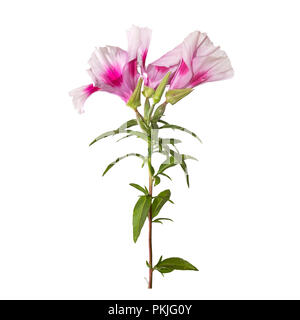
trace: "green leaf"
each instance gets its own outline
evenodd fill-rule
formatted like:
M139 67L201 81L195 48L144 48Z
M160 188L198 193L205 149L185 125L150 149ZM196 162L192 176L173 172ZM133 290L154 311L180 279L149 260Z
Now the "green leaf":
M164 260L160 260L156 265L154 268L155 269L162 273L167 273L171 272L175 270L187 270L198 271L198 269L187 261L183 259L176 257L171 257L173 258L168 258Z
M163 123L165 124L158 129L165 129L170 128L175 130L179 130L187 133L191 135L197 139L200 143L202 143L201 139L193 132L183 127L176 125L170 124L164 121L159 120L159 122Z
M198 159L192 156L184 154L181 154L178 152L168 148L168 152L174 157L178 164L179 163L180 163L185 160L190 160L188 159L198 161Z
M168 175L164 173L159 173L162 175L166 177L170 180L172 181L171 177Z
M104 138L115 135L117 134L126 132L126 129L137 125L137 121L136 119L132 119L124 123L118 128L115 130L109 131L104 133L100 135L92 141L89 145L90 146L96 142Z
M136 242L140 234L142 228L148 215L149 210L152 202L151 197L146 195L140 197L135 206L133 212L133 238L134 242Z
M155 172L155 171L154 167L150 164L150 167L149 168L152 176L154 176ZM148 159L149 159L149 158L148 157ZM148 164L149 166L149 163Z
M176 159L172 156L170 157L161 164L157 173L157 175L162 174L165 170L178 164L175 160Z
M160 151L161 153L164 148L169 149L168 147L168 143L169 144L175 147L175 144L181 143L182 141L178 139L172 138L158 138L158 145L156 142L155 146L159 145L158 146L159 153Z
M129 185L144 193L146 195L148 195L148 191L141 186L137 184L133 183L130 183Z
M154 186L157 186L160 182L160 178L158 176L154 176Z
M197 160L196 158L189 155L184 154L180 154L179 152L173 150L166 146L164 146L163 149L164 150L160 153L168 154L172 155L166 159L161 165L158 170L157 175L161 174L162 175L163 174L165 170L178 164L180 165L186 176L186 181L189 188L189 176L187 166L185 160L190 159L198 161Z
M168 189L161 192L155 197L152 205L152 218L156 217L159 213L161 209L168 200L170 199L171 193L169 189Z
M180 165L184 172L186 176L186 178L187 186L190 187L189 182L189 176L187 166L184 160L182 160L182 163L181 161Z
M151 222L157 223L161 223L162 224L161 220L162 221L163 220L175 222L171 219L169 218L158 218L154 220Z
M129 137L135 136L130 134L129 134L127 135L122 137L115 142L118 142Z
M113 162L108 165L102 175L103 176L118 162L121 160L125 159L127 157L131 156L135 156L140 158L144 160L146 158L140 154L136 153L130 153L128 154L127 154L123 156L118 158Z
M137 136L135 137L140 138L146 141L147 141L147 135L144 133L139 131L127 130L125 131L123 131L129 134L125 137L133 136Z

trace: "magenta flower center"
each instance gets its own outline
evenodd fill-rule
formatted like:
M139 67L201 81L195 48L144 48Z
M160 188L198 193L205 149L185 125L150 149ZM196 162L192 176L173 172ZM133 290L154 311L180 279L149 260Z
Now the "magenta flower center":
M207 81L208 77L207 73L209 72L205 71L201 71L203 72L199 71L201 72L196 73L191 80L191 86L196 86L206 81Z
M94 86L95 85L91 84L84 89L85 93L89 94L87 95L89 96L95 92L99 90L99 88Z
M121 86L123 81L122 72L119 66L113 67L115 66L110 66L106 69L105 73L102 74L102 79L103 77L104 82L113 87L119 87Z

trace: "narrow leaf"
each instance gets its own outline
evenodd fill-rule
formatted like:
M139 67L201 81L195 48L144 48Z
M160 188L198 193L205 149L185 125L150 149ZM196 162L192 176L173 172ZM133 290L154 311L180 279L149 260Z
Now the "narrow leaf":
M190 187L189 182L189 176L187 166L184 160L182 160L182 163L181 161L180 165L184 172L186 176L186 178L187 186Z
M90 146L96 142L104 138L115 135L121 133L126 132L126 129L131 127L137 125L137 120L133 119L130 120L124 123L118 128L115 130L109 131L104 133L100 135L92 141L89 145Z
M146 195L140 197L135 206L133 212L133 238L134 242L136 242L139 236L148 214L151 204L151 197Z
M170 128L176 130L174 129L179 130L185 132L191 135L197 139L200 143L202 143L201 139L193 132L185 128L180 126L167 123L164 120L164 122L160 120L158 120L162 123L163 123L165 124L158 129L165 129Z
M155 197L152 205L152 218L156 217L159 213L161 209L168 200L170 199L171 193L169 189L168 189L161 192Z
M140 155L142 154L134 153L131 153L127 154L123 156L118 158L113 162L108 165L102 175L103 176L118 162L121 160L125 159L127 157L131 156L135 156L140 158L144 160L144 156Z
M160 223L162 224L161 220L162 221L163 220L175 222L171 219L169 218L158 218L154 220L151 222Z
M172 181L171 177L168 175L164 173L159 173L162 175L166 177L170 180Z
M144 189L144 188L139 185L134 183L130 183L129 185L144 193L146 196L148 193L148 191Z

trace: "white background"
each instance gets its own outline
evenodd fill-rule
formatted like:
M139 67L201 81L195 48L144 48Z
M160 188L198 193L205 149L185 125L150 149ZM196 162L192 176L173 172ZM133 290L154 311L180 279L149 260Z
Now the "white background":
M1 189L0 216L0 299L108 299L112 298L135 299L259 299L300 298L299 213L300 172L299 81L299 32L300 28L298 1L99 1L28 1L1 1L0 10L1 48L0 55L1 106L0 127L1 151L0 185ZM182 150L199 157L199 162L190 162L191 188L186 188L184 176L179 168L169 169L175 180L171 183L164 180L157 190L170 187L175 205L167 204L163 214L176 222L154 226L154 258L176 256L185 258L199 268L199 272L172 272L163 278L158 273L154 275L154 290L146 290L147 237L144 229L137 245L132 242L132 210L138 194L128 183L147 183L146 169L140 169L140 160L133 158L124 160L102 179L101 174L107 164L123 153L145 151L145 146L135 138L117 144L110 138L89 148L88 143L100 133L115 128L134 115L118 97L105 93L96 93L86 102L86 114L79 116L74 109L67 92L76 87L90 83L86 70L88 60L95 46L114 45L127 49L126 30L133 24L149 27L154 31L147 61L151 62L176 45L191 31L199 30L208 34L215 44L222 46L229 56L235 71L234 79L202 85L181 103L167 109L168 121L183 125L197 132L203 140L203 146L191 137L179 134L186 141Z

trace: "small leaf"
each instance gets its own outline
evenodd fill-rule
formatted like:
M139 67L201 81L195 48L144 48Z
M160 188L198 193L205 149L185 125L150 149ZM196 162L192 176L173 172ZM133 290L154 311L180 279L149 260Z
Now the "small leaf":
M158 218L154 220L151 222L160 223L162 224L161 220L162 221L163 220L175 222L171 219L169 218Z
M152 205L152 218L156 217L159 213L161 209L168 200L170 199L171 193L169 189L168 189L161 192L155 197Z
M176 257L171 257L173 258L168 258L164 260L159 261L155 267L153 268L155 269L162 273L167 273L171 272L175 270L189 270L198 271L198 269L187 261L183 259Z
M124 136L116 141L117 142L118 142L122 140L133 136L134 135L129 134L125 136Z
M149 210L151 205L151 197L146 195L140 197L135 206L133 212L133 238L134 242L136 242L140 234L142 228L148 215Z
M146 264L149 269L151 269L151 267L148 261L146 259Z
M172 156L170 157L161 164L157 173L158 174L156 175L161 174L167 169L176 165L177 165L177 164L174 157Z
M186 178L187 186L190 187L189 182L189 176L187 166L184 160L183 159L180 165L184 172L186 176Z
M157 219L152 221L153 223L157 223L164 224L162 222Z
M127 157L131 156L135 156L140 158L144 160L144 156L140 155L142 154L134 153L130 153L128 154L127 154L123 156L118 158L113 162L109 164L105 170L102 175L103 176L118 162L121 160L125 159Z
M168 147L164 146L163 148L163 152L161 152L165 154L167 153L171 155L167 160L161 164L157 173L157 175L162 174L166 169L175 165L180 164L180 165L184 172L186 176L186 181L189 188L189 178L187 166L185 160L190 159L198 161L196 158L189 155L184 154L180 154L179 152L172 150Z
M144 133L139 131L127 130L124 132L128 133L128 136L137 136L135 137L140 138L146 141L147 141L147 135Z
M152 176L154 176L155 172L155 171L154 167L150 164L150 171Z
M159 173L162 175L166 177L170 180L172 181L171 177L168 175L164 173Z
M160 182L160 178L158 176L154 176L154 186L157 186Z
M133 119L130 120L124 123L118 128L115 130L109 131L104 133L100 135L92 141L89 145L90 146L96 142L104 138L117 134L121 133L126 132L126 129L131 127L137 125L137 120Z
M177 125L173 125L165 122L165 121L159 120L159 122L164 123L164 125L158 129L165 129L170 128L175 130L179 130L187 133L191 135L197 139L200 143L202 143L201 139L193 132L183 127Z
M134 183L130 183L129 185L137 189L142 192L146 195L148 195L148 191L144 189L144 188L139 185Z

